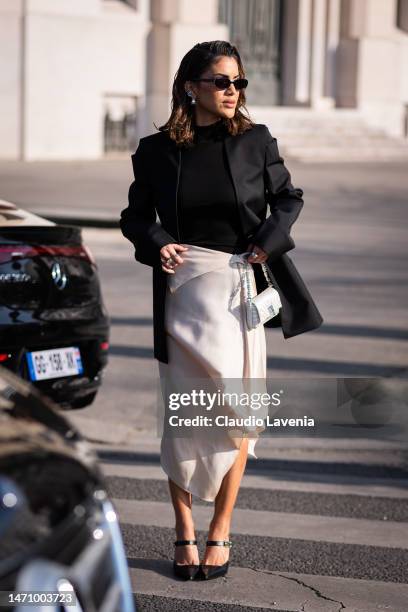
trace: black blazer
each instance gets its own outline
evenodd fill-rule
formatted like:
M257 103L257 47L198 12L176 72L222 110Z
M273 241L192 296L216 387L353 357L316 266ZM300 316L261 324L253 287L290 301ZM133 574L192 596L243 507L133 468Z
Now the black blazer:
M266 327L281 327L284 337L288 338L318 328L324 320L287 251L296 248L290 231L303 206L303 190L292 186L290 175L279 152L276 138L272 137L267 127L262 124L257 124L252 128L237 136L226 135L224 142L226 157L237 200L239 214L243 230L249 240L268 253L267 265L282 302L280 314L266 323ZM181 163L181 150L166 132L160 131L140 139L139 146L132 157L134 180L130 186L128 207L121 212L120 225L122 233L134 244L136 261L153 267L153 295L154 357L168 364L167 344L164 324L166 288L168 274L161 269L160 249L168 243L180 243L177 197ZM253 265L258 293L266 288L267 284L259 264ZM271 214L266 217L268 205ZM156 221L156 211L160 222Z

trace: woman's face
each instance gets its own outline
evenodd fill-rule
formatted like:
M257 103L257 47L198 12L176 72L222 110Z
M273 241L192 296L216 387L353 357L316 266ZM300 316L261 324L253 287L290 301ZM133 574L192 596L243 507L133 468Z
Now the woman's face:
M239 92L232 83L226 90L220 90L211 82L194 82L188 81L184 89L192 91L196 102L195 108L196 112L196 119L200 122L221 117L226 118L231 118L235 115ZM225 76L232 80L239 78L239 69L235 58L227 56L222 56L217 60L199 76L202 78L212 78L216 76Z

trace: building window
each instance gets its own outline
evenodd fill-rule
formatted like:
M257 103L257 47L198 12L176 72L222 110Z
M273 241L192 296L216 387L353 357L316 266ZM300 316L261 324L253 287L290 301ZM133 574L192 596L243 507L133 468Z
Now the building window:
M280 86L280 56L282 12L282 0L219 0L219 22L227 24L229 28L229 38L231 43L236 45L242 58L249 83L246 93L247 103L257 105L270 105L279 104L281 99Z
M135 150L137 143L137 100L135 97L123 96L112 96L105 96L104 105L104 147L105 153L116 152L127 152Z

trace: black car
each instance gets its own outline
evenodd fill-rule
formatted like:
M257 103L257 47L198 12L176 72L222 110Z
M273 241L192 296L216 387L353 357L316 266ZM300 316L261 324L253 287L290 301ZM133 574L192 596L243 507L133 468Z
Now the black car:
M0 201L0 363L23 378L28 380L64 408L82 408L92 403L100 386L102 371L106 365L109 345L109 318L103 302L96 264L88 248L83 244L80 228L66 225L58 225L22 210L9 202Z
M134 612L135 608L123 542L115 508L108 497L102 474L93 451L77 431L65 418L57 407L26 382L0 367L0 606L2 610L26 611L28 603L36 603L35 610L73 610L87 612Z

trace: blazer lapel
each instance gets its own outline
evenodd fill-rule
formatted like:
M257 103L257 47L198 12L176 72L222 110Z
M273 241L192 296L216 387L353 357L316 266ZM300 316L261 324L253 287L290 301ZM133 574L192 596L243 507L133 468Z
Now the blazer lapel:
M166 222L169 232L174 236L175 240L179 240L179 226L177 194L181 168L181 150L174 141L169 138L167 134L163 133L163 138L165 138L165 146L163 147L160 155L156 161L157 166L160 168L160 178L161 182L165 187L161 195L161 198L159 203L161 215L161 220Z
M249 232L253 233L262 221L259 218L249 206L244 203L242 195L242 186L241 177L245 172L245 157L242 149L244 145L242 141L242 135L238 135L233 137L228 133L224 140L224 149L229 171L234 188L238 209L243 230L250 237Z

